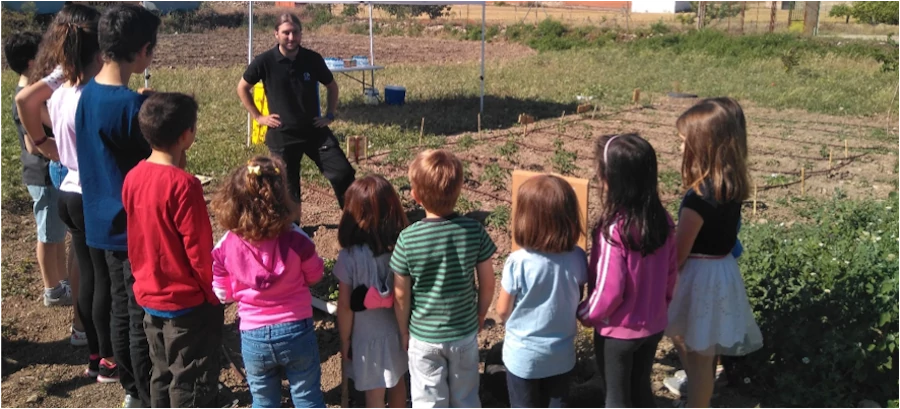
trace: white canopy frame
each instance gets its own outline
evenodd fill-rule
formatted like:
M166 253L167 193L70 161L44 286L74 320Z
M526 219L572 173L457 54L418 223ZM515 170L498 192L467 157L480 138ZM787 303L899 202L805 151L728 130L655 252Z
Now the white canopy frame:
M369 63L374 66L375 65L373 5L378 4L411 5L481 5L482 9L481 30L481 45L480 68L480 98L479 113L484 114L485 80L485 53L486 11L486 1L412 1L408 2L402 1L353 1L339 0L335 1L311 0L303 3L344 4L352 4L357 3L367 5L369 25ZM253 55L253 1L248 1L248 18L249 22L248 41L248 64L252 63ZM251 120L248 112L247 133L247 144L250 145L251 125ZM374 70L372 76L374 87Z

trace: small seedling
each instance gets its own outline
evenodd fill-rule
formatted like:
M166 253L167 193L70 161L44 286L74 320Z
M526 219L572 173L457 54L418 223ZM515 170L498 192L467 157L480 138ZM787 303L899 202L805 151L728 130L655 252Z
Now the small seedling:
M555 149L554 154L551 158L551 165L556 172L562 174L571 174L578 169L575 163L577 156L576 152L571 152L564 149L562 139L558 138L554 142Z
M475 201L469 200L465 195L460 195L455 208L458 213L464 215L480 209L482 206L481 202L476 200Z
M463 172L464 180L469 181L467 180L472 180L472 176L470 162L466 161L462 161L462 168Z
M484 167L480 180L482 183L486 183L493 187L496 190L501 190L506 188L506 177L508 176L509 172L495 163L491 163Z
M477 144L476 139L472 135L467 133L460 137L457 141L457 146L462 150L468 150Z
M513 163L514 156L518 151L518 145L513 138L509 138L505 143L501 145L496 149L496 153L508 161Z
M485 220L487 225L492 227L506 231L508 227L511 216L511 212L509 206L504 205L496 206L489 216Z
M399 147L389 152L387 157L385 161L388 164L399 167L406 166L412 158L412 152L410 149Z

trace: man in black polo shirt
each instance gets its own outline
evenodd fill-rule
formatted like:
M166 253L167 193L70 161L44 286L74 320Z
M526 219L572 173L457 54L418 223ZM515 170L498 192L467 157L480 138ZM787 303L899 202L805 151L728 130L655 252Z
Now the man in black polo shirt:
M286 13L277 18L275 33L277 46L257 56L248 67L238 85L238 94L245 108L258 123L267 127L266 144L271 154L282 158L285 163L290 192L296 201L300 203L300 163L304 154L311 158L326 178L331 182L339 203L343 208L345 191L355 179L355 172L328 126L334 120L338 99L338 86L320 54L300 46L302 30L300 20L294 14ZM269 109L271 115L261 115L253 102L252 87L259 81L263 82ZM327 110L325 116L321 115L317 83L321 83L327 88Z

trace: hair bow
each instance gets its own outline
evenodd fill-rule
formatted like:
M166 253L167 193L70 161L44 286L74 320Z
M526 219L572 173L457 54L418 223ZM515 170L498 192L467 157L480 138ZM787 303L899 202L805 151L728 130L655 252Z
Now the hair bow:
M247 166L248 174L255 175L261 175L261 169L259 165L249 165Z

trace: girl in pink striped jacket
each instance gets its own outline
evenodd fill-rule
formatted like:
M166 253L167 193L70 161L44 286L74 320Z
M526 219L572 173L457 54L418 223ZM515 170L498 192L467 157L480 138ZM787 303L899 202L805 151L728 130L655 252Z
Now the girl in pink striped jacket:
M649 143L636 134L602 136L595 143L596 172L600 183L601 213L595 228L588 272L589 297L579 305L578 316L584 325L595 328L595 351L599 372L605 383L607 407L655 407L650 380L652 364L658 344L668 323L667 310L672 297L677 275L677 253L674 238L674 223L660 201L657 186L657 168L656 153Z

